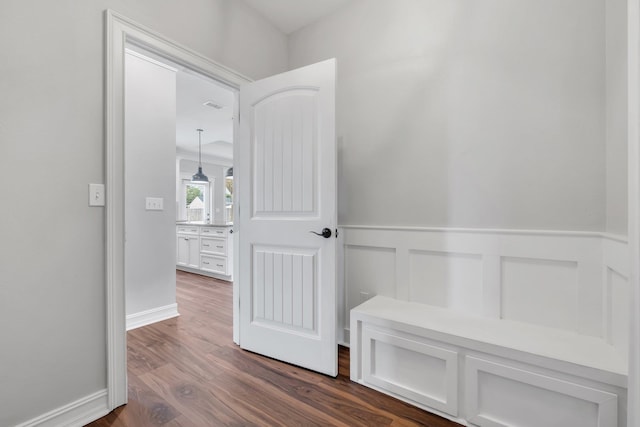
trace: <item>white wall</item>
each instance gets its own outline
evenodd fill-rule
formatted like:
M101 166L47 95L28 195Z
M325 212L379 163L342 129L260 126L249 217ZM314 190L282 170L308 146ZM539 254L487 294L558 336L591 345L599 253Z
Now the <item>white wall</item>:
M126 312L127 316L176 304L175 241L175 187L174 183L176 120L176 71L135 55L127 54L125 61L125 226L126 233L125 252L125 272ZM163 198L163 211L148 211L145 206L146 197Z
M355 0L349 7L290 35L290 69L332 57L338 58L338 131L340 147L339 222L343 224L420 225L531 229L602 230L605 225L605 9L604 0L515 1Z
M259 78L285 70L287 66L286 37L241 2L233 0L187 0L179 2L163 0L62 0L54 2L43 0L2 0L0 6L0 187L3 200L0 215L0 319L4 325L0 330L0 425L12 426L106 388L104 209L88 207L88 183L104 181L103 102L104 72L104 9L111 8L217 61L251 77Z
M608 232L626 235L627 231L627 0L606 0L606 144L606 162L607 195L606 228Z

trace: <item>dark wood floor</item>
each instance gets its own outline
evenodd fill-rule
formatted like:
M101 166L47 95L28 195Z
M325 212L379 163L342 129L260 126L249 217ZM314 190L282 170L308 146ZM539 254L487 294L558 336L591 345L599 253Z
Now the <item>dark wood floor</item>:
M179 271L177 277L177 295L180 317L128 332L128 363L129 403L88 426L94 427L199 426L233 425L238 426L309 426L313 425L350 426L459 426L451 422L349 381L349 354L347 348L339 348L339 376L334 379L241 350L232 341L232 292L230 283Z

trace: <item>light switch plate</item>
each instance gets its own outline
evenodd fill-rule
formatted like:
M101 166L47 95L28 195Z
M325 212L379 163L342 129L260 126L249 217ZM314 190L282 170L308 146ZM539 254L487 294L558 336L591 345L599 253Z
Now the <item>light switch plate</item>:
M89 206L105 206L105 193L104 184L89 184Z
M145 206L146 210L162 211L163 209L163 198L150 197L146 197L145 202Z

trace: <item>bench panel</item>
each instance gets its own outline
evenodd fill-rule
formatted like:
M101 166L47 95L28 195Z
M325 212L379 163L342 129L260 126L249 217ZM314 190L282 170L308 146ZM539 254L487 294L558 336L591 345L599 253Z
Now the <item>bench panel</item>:
M469 421L481 427L535 427L543 425L550 427L617 427L617 396L611 393L525 370L502 363L497 363L477 357L467 356L465 362L465 376L466 410Z
M504 320L465 316L445 309L376 296L352 310L351 379L432 412L463 424L487 427L551 427L555 426L582 427L626 427L626 368L615 349L604 341L557 329Z
M458 356L457 352L416 340L412 340L391 335L365 326L362 332L363 361L362 366L363 383L391 392L417 403L434 408L454 416L458 414L457 391L458 379Z

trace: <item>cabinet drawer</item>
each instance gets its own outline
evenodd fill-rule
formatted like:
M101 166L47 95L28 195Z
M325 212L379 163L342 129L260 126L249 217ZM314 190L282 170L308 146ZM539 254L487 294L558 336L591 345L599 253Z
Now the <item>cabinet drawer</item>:
M177 226L177 233L181 234L185 234L198 235L199 231L199 227L195 226L189 226L179 225L181 226Z
M227 243L225 239L216 238L210 237L201 237L201 246L200 248L201 252L204 252L221 255L227 255Z
M227 259L222 257L215 256L209 255L201 255L201 259L200 268L205 271L227 275Z
M227 235L227 227L202 227L201 231L201 235L205 236L226 237Z

